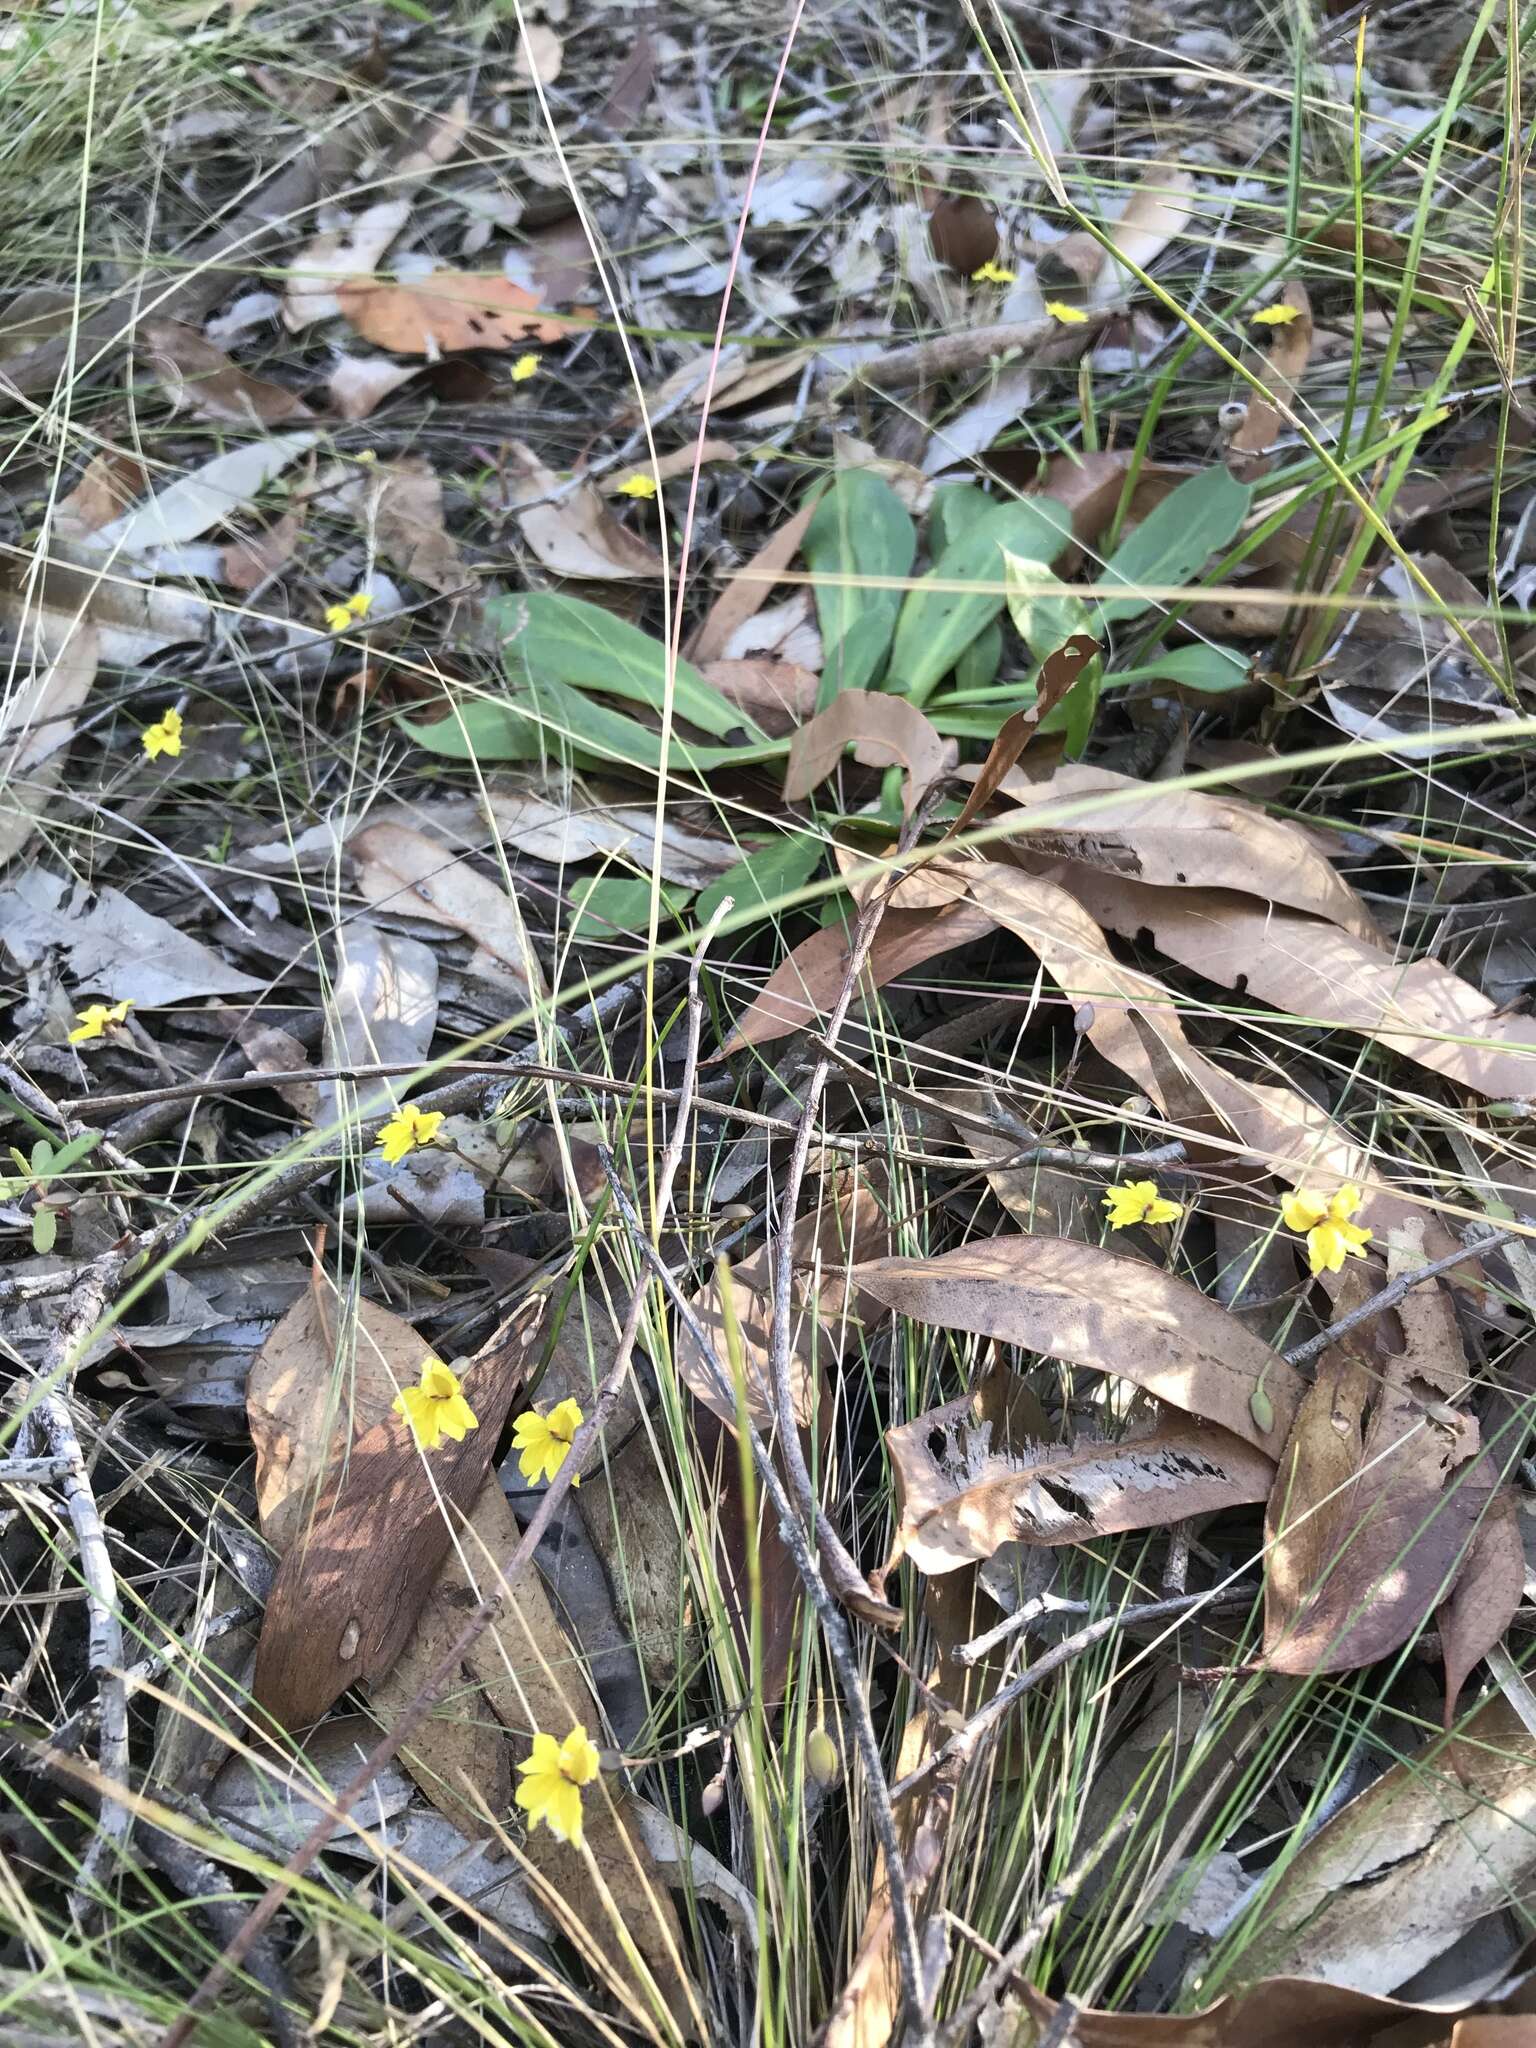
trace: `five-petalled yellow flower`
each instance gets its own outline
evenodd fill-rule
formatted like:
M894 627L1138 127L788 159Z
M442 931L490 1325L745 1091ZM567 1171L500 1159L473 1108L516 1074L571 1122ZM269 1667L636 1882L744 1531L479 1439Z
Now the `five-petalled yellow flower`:
M1016 272L990 258L971 273L972 281L1005 285L1016 281Z
M637 471L625 478L617 487L617 494L631 498L647 500L654 499L657 495L658 486L654 476Z
M1305 1187L1282 1196L1281 1211L1286 1227L1305 1234L1312 1273L1341 1271L1346 1256L1364 1258L1364 1246L1372 1237L1372 1231L1349 1220L1361 1209L1362 1197L1359 1186L1346 1182L1330 1197Z
M1155 1182L1150 1179L1112 1185L1103 1198L1103 1204L1108 1211L1108 1224L1112 1230L1143 1223L1158 1224L1175 1221L1183 1212L1183 1205L1160 1195Z
M416 1148L432 1144L444 1119L444 1112L423 1110L414 1104L408 1103L401 1106L379 1132L379 1149L386 1163L395 1164Z
M140 738L145 752L152 761L163 754L173 758L179 756L182 750L183 721L181 715L173 708L167 708L158 720L143 730Z
M1300 317L1301 308L1280 301L1250 315L1251 324L1277 327L1288 326Z
M402 1389L391 1407L408 1422L418 1447L430 1451L446 1436L455 1442L462 1441L468 1432L478 1428L478 1422L453 1371L431 1355L422 1362L418 1386Z
M99 1003L90 1004L77 1014L77 1027L68 1034L68 1043L75 1044L103 1037L108 1027L124 1024L133 999L125 999L109 1006Z
M561 1468L570 1450L573 1439L583 1420L583 1411L574 1399L567 1398L558 1403L546 1417L535 1410L524 1411L514 1422L513 1445L519 1454L519 1469L528 1482L535 1483L541 1478L553 1479ZM578 1474L571 1483L580 1484Z
M512 366L510 374L513 382L527 381L537 374L540 366L540 359L536 354L528 353L519 357Z
M344 631L349 625L366 619L373 601L372 593L365 591L356 591L346 601L329 605L325 611L325 622L329 630L336 632Z
M1068 302L1059 300L1045 301L1044 309L1046 313L1060 324L1069 325L1086 324L1090 316L1085 310Z
M517 1767L524 1777L516 1792L516 1802L528 1812L530 1831L542 1821L556 1838L579 1848L582 1843L582 1788L598 1777L599 1753L579 1723L561 1744L550 1734L535 1733L531 1756Z

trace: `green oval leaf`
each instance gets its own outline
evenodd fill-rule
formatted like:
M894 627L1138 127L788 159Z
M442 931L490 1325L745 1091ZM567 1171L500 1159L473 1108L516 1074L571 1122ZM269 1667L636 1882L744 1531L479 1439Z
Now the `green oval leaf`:
M747 856L706 888L699 897L694 913L699 923L706 923L722 899L732 897L737 911L753 907L762 908L805 885L818 868L825 848L820 839L806 832L778 839Z
M1186 479L1158 504L1117 549L1097 580L1101 586L1122 586L1133 593L1142 588L1185 587L1212 554L1232 541L1248 512L1254 487L1239 483L1225 468L1217 466ZM1105 600L1098 609L1102 625L1135 618L1161 599L1135 594Z
M908 512L889 485L870 469L842 470L819 501L806 533L802 553L812 576L825 657L816 709L823 709L841 689L868 689L883 669L903 594L899 589L862 586L854 578L905 578L910 572L916 549L916 531Z

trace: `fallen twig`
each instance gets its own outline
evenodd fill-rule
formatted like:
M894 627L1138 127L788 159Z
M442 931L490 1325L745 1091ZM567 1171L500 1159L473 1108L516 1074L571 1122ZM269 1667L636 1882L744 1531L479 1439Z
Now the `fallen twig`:
M1314 1337L1283 1353L1287 1364L1297 1365L1308 1361L1333 1345L1340 1337L1360 1324L1393 1307L1415 1287L1474 1257L1496 1249L1524 1234L1513 1230L1495 1230L1462 1246L1436 1260L1401 1274L1359 1306L1340 1317Z

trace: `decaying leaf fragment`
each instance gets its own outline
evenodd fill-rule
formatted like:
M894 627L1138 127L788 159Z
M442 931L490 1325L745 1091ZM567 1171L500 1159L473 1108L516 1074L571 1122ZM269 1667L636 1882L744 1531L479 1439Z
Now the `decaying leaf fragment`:
M402 354L434 357L459 350L506 350L564 338L575 328L590 324L590 314L555 315L541 310L538 296L497 271L483 273L442 270L408 282L393 283L355 277L337 287L335 295L340 311L357 333L375 345Z
M971 1400L964 1397L886 1432L903 1508L895 1553L932 1576L989 1558L1010 1540L1046 1545L1084 1542L1123 1531L1156 1527L1266 1498L1275 1475L1273 1459L1232 1433L1166 1411L1149 1427L1116 1441L1080 1437L1069 1445L1026 1444L1004 1451L992 1449L990 1424L976 1421Z
M944 741L921 710L902 697L878 691L843 689L826 708L796 732L791 742L786 769L784 794L787 802L799 802L834 770L845 746L853 745L855 760L869 767L903 767L903 806L908 816L931 785L954 764L955 744Z

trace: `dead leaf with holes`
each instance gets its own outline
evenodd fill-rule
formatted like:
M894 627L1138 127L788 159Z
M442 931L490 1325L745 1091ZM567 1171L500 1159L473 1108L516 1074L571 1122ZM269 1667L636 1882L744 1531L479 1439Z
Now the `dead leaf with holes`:
M1075 1544L1126 1531L1166 1527L1190 1517L1266 1500L1275 1475L1274 1459L1230 1432L1160 1409L1150 1425L1114 1441L1081 1434L1070 1444L993 1445L991 1424L977 1419L968 1395L886 1432L901 1510L896 1545L885 1572L903 1557L929 1576L946 1574L992 1557L1005 1543Z
M499 273L440 270L409 281L386 282L356 277L338 286L335 297L343 317L367 341L400 354L435 357L456 351L524 349L531 343L566 339L574 329L591 324L591 315L576 313L558 316L541 310L538 296Z
M902 803L908 817L931 786L951 769L957 753L953 742L944 740L923 713L905 698L882 692L843 689L828 706L795 733L789 748L784 787L785 802L800 802L834 770L846 746L852 745L856 761L876 769L899 765L904 770Z

